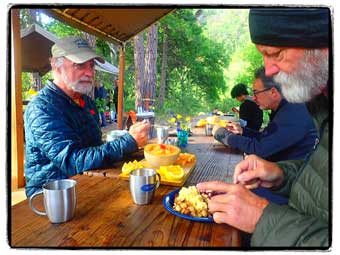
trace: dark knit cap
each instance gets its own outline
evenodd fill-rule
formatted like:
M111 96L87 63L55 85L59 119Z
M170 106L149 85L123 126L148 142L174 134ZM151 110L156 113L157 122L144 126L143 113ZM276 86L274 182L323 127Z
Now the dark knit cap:
M273 46L296 47L309 48L321 48L328 47L329 43L330 16L330 12L328 8L263 8L259 9L251 9L249 15L249 26L252 43Z

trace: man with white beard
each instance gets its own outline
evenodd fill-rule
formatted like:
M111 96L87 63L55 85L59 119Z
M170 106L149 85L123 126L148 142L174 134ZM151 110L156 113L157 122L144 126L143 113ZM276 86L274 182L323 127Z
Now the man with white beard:
M49 82L27 106L24 117L25 129L25 165L26 193L28 197L40 190L43 184L59 179L64 179L91 169L98 169L112 167L113 162L121 160L124 156L133 152L147 143L150 124L139 122L132 126L127 134L118 139L106 143L102 143L102 134L99 124L99 114L94 102L88 95L94 85L94 59L104 62L102 58L97 56L85 40L78 37L68 37L58 41L52 48L51 66L53 73L53 81Z
M331 247L329 224L329 181L328 126L328 68L330 11L326 8L289 8L269 9L251 9L249 16L249 23L251 39L264 58L265 71L267 76L274 76L277 82L281 83L283 95L289 102L308 102L307 106L314 119L319 132L319 140L307 161L283 161L275 163L269 162L254 155L250 155L236 166L234 174L234 184L229 184L216 181L197 184L199 191L210 190L223 194L215 196L207 203L216 223L225 223L251 234L251 246L264 247L317 247L324 249ZM263 187L270 188L278 194L283 195L289 198L288 205L277 205L253 194L249 189Z

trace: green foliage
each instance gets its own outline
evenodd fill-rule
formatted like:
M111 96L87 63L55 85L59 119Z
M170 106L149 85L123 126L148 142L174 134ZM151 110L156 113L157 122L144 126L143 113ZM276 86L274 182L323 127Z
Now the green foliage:
M199 112L210 112L215 107L224 112L230 112L231 106L239 106L238 101L230 97L230 91L233 86L240 82L247 84L251 88L255 69L262 65L262 58L250 40L248 25L248 9L200 9L205 17L203 21L198 21L195 16L197 9L179 9L159 21L157 71L156 99L157 101L160 80L162 55L162 47L165 31L168 31L167 37L169 42L168 53L166 92L163 109L155 109L157 116L167 115L168 110L184 115L189 115L193 116ZM124 106L124 111L134 110L135 101L134 52L133 39L125 45ZM53 21L43 25L46 29L60 37L81 34L81 31L57 21ZM96 71L96 80L102 82L108 93L112 97L114 75ZM104 40L96 38L96 52L108 61L112 62L108 45ZM29 75L23 75L24 90L28 90L31 83ZM51 78L51 73L42 78L45 84L47 77ZM25 22L29 22L27 15Z
M239 105L238 101L235 100L230 97L230 89L237 83L242 82L251 86L253 79L253 73L256 68L262 64L262 58L254 46L250 41L248 26L248 9L226 9L222 10L202 9L203 13L206 17L206 22L203 24L198 23L194 15L197 10L187 9L179 9L172 15L170 15L161 21L159 41L162 42L164 27L168 27L169 48L167 78L167 91L164 108L173 110L182 114L188 113L193 114L200 112L210 112L215 106L225 112L229 112L232 106ZM159 62L161 59L161 52L159 52Z
M22 72L21 76L22 78L22 99L25 100L29 100L33 97L32 96L29 92L32 84L33 83L32 78L32 74L27 72ZM42 85L44 86L51 77L51 72L48 73L41 77L42 79Z
M30 73L24 72L23 72L21 76L22 78L22 100L29 100L31 99L31 95L29 95L29 90L31 86L32 82L32 75Z
M34 23L33 17L31 15L29 11L29 9L22 9L20 12L20 28L22 29L26 28Z
M96 53L99 55L104 57L106 61L112 63L110 52L110 48L106 42L102 39L101 38L97 38L96 43Z
M74 36L81 35L81 31L56 20L45 25L44 28L53 33L59 38L62 38L68 36Z
M219 94L219 108L226 112L230 111L231 107L239 105L238 101L231 98L230 93L232 87L238 83L243 83L248 85L249 89L252 87L254 72L256 68L262 65L262 57L257 51L254 45L250 40L248 25L248 9L227 9L223 10L215 11L209 10L206 12L207 16L207 25L205 33L211 37L215 41L224 42L226 58L230 61L225 65L224 74L224 78L226 86Z
M248 26L248 9L203 9L207 21L201 25L195 18L196 9L179 9L172 14L163 19L159 23L158 64L157 62L158 74L157 80L160 81L160 74L162 55L162 46L165 28L167 28L169 45L168 53L167 86L163 109L156 109L157 115L163 115L169 109L177 113L184 115L188 114L193 115L199 112L210 112L215 106L225 112L229 112L232 106L240 104L230 97L230 90L237 82L243 82L250 87L253 80L253 72L262 62L262 58L250 41ZM135 96L134 83L133 41L126 44L125 94L124 105L125 110L134 109ZM159 83L156 88L159 89Z
M161 21L161 27L168 27L169 35L168 33L169 47L167 77L167 92L165 104L171 107L179 107L181 111L199 111L203 108L206 108L206 103L212 103L218 99L219 90L224 87L223 70L223 66L226 61L222 44L217 43L203 35L203 28L197 21L194 14L197 10L187 9L180 9L173 13ZM160 43L163 39L162 32L160 35ZM167 99L172 100L167 103Z
M96 98L95 101L96 106L99 112L102 113L100 112L105 112L106 110L106 100L104 99Z

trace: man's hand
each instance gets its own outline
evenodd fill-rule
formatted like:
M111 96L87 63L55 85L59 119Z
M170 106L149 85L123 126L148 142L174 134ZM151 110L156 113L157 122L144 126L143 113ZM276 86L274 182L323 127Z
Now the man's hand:
M217 130L218 129L222 127L221 125L220 127L220 125L216 123L217 124L214 124L212 131L212 135L214 136Z
M235 107L233 107L230 109L234 112L239 114L239 110Z
M283 181L283 172L281 168L275 163L267 161L255 155L248 155L244 160L237 164L235 168L233 180L234 184L243 184L246 188L251 189L259 187L267 187L265 188L279 187Z
M239 123L233 122L229 122L226 127L228 131L232 132L234 134L241 135L243 134L243 130Z
M130 135L134 138L136 142L138 147L142 147L146 145L148 140L148 136L150 128L150 123L145 121L140 121L142 122L138 122L131 126L129 130Z
M267 200L256 195L241 185L231 184L216 181L206 182L197 184L198 191L211 191L225 194L214 195L208 202L209 211L213 214L213 218L216 223L225 223L249 233L253 233L255 229L256 225L263 213L264 208L270 203Z

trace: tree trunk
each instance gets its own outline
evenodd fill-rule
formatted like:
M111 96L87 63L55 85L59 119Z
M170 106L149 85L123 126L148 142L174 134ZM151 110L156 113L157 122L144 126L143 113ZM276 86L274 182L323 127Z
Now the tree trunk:
M142 99L143 99L145 91L144 86L144 35L142 31L141 33L140 33L134 37L134 54L135 74L135 89L136 93L135 102L135 109L138 109L138 107L142 107L143 103Z
M112 64L114 64L118 65L118 53L116 52L119 52L119 48L115 45L112 43L108 43L108 45L110 49L110 55Z
M147 111L148 110L153 107L155 98L156 86L157 78L156 80L157 62L157 55L158 33L158 26L159 25L155 24L148 28L147 41L147 47L146 52L144 82L145 82L146 92L144 96L144 107Z
M167 66L168 48L168 39L167 37L168 29L166 26L164 29L163 45L162 54L162 58L161 77L160 88L159 92L158 103L158 108L161 109L163 105L164 97L165 99L166 83L166 74Z
M41 77L38 72L33 72L32 75L32 84L31 88L36 91L40 91L42 88L42 81Z

